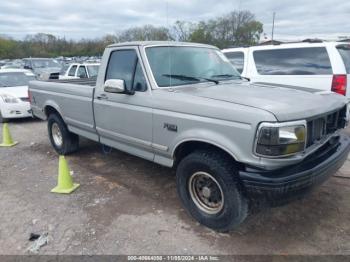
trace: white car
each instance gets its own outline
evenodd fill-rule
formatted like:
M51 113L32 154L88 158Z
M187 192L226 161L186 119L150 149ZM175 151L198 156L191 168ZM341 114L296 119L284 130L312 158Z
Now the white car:
M28 94L28 85L30 80L35 80L35 75L31 71L22 69L0 69L0 123L5 122L9 119L15 118L19 118L32 117Z
M299 86L325 91L333 91L345 96L350 99L350 43L342 42L321 42L305 42L274 45L257 46L238 48L231 48L222 50L226 56L241 74L242 77L249 78L251 82L260 82Z
M88 78L92 78L97 77L98 72L100 64L98 63L81 63L83 64L77 63L72 63L68 68L64 74L59 76L59 79L73 79Z

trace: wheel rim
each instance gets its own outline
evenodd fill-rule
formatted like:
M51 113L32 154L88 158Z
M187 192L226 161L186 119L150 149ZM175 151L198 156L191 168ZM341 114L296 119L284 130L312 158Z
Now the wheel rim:
M208 214L215 214L219 213L222 209L224 204L224 197L222 189L220 185L214 177L209 174L205 172L195 172L190 178L188 186L191 197L193 201L199 209L203 211Z
M63 143L63 140L61 131L57 123L53 123L51 130L53 139L56 146L57 146L61 147Z

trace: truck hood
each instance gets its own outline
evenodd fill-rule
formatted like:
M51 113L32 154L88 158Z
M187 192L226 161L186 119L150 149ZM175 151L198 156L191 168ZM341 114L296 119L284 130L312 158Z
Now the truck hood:
M18 98L28 98L28 86L16 86L14 87L10 87L0 88L0 94L6 94L11 95Z
M56 67L48 67L44 68L34 68L33 71L36 75L47 74L55 73L59 73L61 69L62 68Z
M197 86L176 89L176 92L221 101L229 102L266 110L274 115L278 121L287 121L303 119L322 114L342 107L346 105L347 99L340 95L330 92L326 92L319 90L293 86L286 86L266 84L252 84L247 82L229 81L231 82L221 83L219 85Z

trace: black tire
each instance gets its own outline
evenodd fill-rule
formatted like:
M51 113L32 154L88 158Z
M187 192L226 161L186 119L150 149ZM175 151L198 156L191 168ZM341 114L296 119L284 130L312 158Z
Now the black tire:
M1 111L0 113L0 123L4 123L8 122L8 119L2 117Z
M219 152L199 150L188 155L180 162L176 172L177 186L178 193L183 204L189 213L198 221L202 224L208 227L221 232L226 232L233 229L242 223L248 215L248 201L243 195L237 177L237 169L233 160L229 157ZM221 210L214 214L203 211L198 205L199 201L198 200L196 205L193 195L195 190L190 189L193 182L190 183L197 172L204 172L210 175L221 188L222 195L224 200L221 206Z
M70 132L67 127L62 118L57 114L54 113L49 115L48 120L48 133L50 141L56 152L61 155L66 155L74 152L78 150L79 146L79 136ZM58 127L62 138L62 142L60 145L55 142L53 135L52 129L53 125L59 126Z

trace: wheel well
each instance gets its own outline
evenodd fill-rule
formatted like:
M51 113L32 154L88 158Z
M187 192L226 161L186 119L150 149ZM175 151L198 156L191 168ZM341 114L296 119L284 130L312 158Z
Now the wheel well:
M51 114L53 114L53 113L58 115L59 117L60 115L60 114L54 107L50 106L46 106L45 109L45 114L47 117Z
M175 149L174 156L175 161L174 162L174 166L176 167L181 160L188 155L193 152L199 150L210 150L218 152L218 154L222 154L236 162L235 158L233 156L223 149L219 147L209 143L200 141L186 141L188 142L184 142L181 144Z

